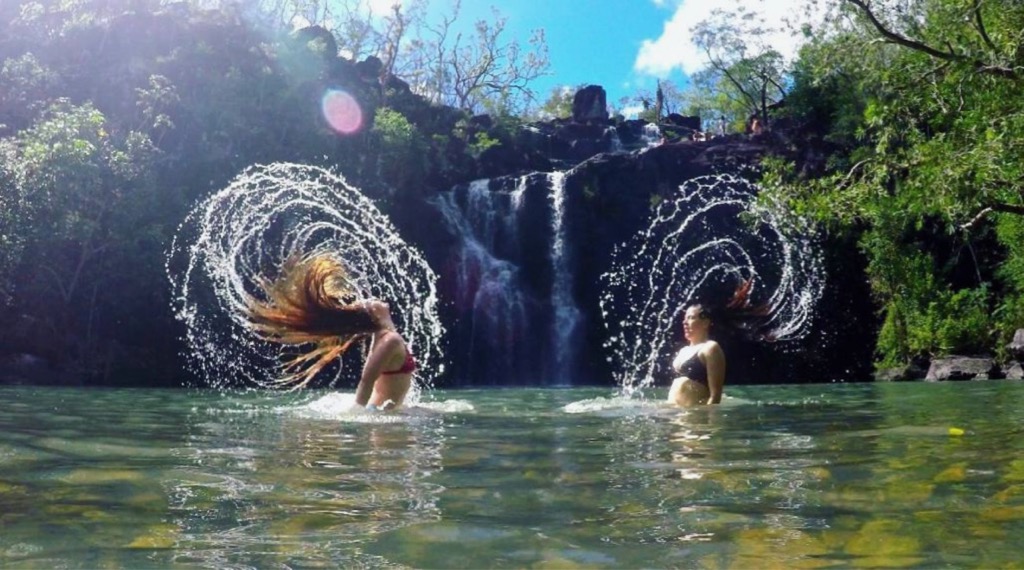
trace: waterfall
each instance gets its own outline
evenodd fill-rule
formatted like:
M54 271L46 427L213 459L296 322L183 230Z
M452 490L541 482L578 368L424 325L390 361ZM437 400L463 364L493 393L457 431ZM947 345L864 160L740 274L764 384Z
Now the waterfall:
M565 220L565 172L545 174L535 173L514 178L486 179L455 187L433 199L451 233L459 240L449 256L442 277L457 323L453 359L461 364L459 375L483 384L505 383L571 385L580 343L578 339L582 313L574 301L572 264Z
M517 263L520 253L517 222L527 182L525 176L518 180L515 190L510 193L490 192L490 179L481 179L439 195L431 200L442 214L449 231L460 239L460 244L449 263L453 268L448 277L452 286L452 303L465 333L454 350L465 355L468 376L485 383L500 376L516 378L527 374L525 354L516 349L529 334L528 297L523 281L522 269Z
M609 141L609 152L619 152L624 150L624 146L620 137L618 131L615 127L608 127L604 133L604 138Z
M662 142L663 135L659 127L654 123L646 123L643 127L643 131L641 137L643 144L643 148L649 148L657 146Z
M565 172L553 172L548 174L548 181L550 188L552 235L551 258L553 279L552 280L551 301L553 313L554 374L560 384L572 384L571 364L575 362L576 344L572 340L580 322L581 313L574 300L572 292L573 285L571 268L568 253L565 223Z

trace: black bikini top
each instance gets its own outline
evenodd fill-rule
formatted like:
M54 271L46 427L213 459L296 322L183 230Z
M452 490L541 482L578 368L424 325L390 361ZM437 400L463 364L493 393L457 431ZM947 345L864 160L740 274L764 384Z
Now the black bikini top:
M707 369L704 363L700 360L699 355L695 352L691 357L680 364L676 370L679 375L707 385Z

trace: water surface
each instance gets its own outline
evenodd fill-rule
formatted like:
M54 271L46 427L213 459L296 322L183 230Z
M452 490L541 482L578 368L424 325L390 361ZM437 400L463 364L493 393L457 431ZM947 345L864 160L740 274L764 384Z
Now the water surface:
M683 412L661 406L662 391L649 392L646 399L622 399L611 389L432 391L421 405L393 415L348 413L349 395L325 392L291 394L184 390L3 388L0 398L0 566L10 568L278 568L355 567L620 568L1019 567L1024 539L1024 382L995 382L731 387L725 406ZM949 427L963 428L965 435L950 435Z

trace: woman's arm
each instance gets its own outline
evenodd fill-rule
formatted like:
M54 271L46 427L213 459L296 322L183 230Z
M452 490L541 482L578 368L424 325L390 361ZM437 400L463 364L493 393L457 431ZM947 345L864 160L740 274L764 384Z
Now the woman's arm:
M707 404L718 404L721 402L725 377L726 363L724 353L717 342L711 342L704 354L704 360L707 371L708 379L708 385L710 394Z
M375 343L364 365L359 383L356 389L355 401L358 406L366 406L372 394L374 383L380 375L389 359L394 354L396 347L402 343L397 335L391 334Z

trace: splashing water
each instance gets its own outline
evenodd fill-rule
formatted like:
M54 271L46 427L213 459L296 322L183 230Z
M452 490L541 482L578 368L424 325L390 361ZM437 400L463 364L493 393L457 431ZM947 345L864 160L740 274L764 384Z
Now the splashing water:
M403 241L389 220L367 198L338 175L320 168L286 163L249 167L226 188L197 204L179 228L168 253L166 267L172 285L175 316L186 325L186 340L190 365L211 386L221 388L244 384L266 386L278 375L282 354L279 346L258 339L244 317L245 299L256 292L258 280L275 278L286 260L292 253L330 255L343 260L351 272L353 284L361 297L375 297L388 301L395 321L416 356L420 368L408 399L414 403L433 377L443 372L439 346L443 331L437 312L436 276L418 251ZM344 362L357 358L358 349L348 351L330 384L358 372L359 365L346 366Z
M770 336L779 341L795 340L807 334L815 306L824 289L824 270L818 248L813 247L816 235L810 224L771 205L755 205L756 186L731 174L695 178L682 185L676 195L662 200L650 225L615 250L612 269L601 277L605 289L600 302L604 323L610 334L606 343L618 383L627 396L653 385L655 372L671 358L669 351L680 341L680 321L687 305L700 295L711 290L732 291L742 280L753 278L751 297L756 303L766 303L769 309L767 326Z

